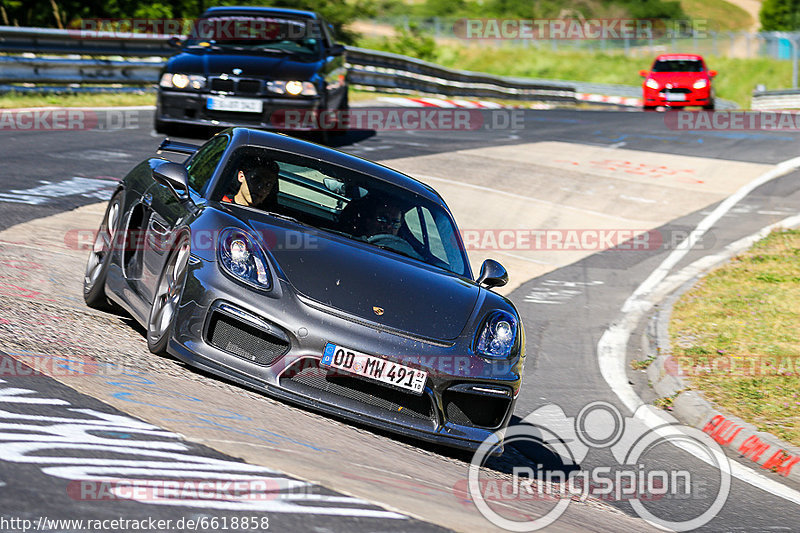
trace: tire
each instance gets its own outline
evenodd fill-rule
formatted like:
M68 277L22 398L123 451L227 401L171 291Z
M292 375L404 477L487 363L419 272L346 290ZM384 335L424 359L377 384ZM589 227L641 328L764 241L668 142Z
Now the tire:
M121 227L123 204L123 192L116 192L109 203L100 226L97 232L93 246L88 258L84 276L83 292L85 303L90 307L103 310L108 310L112 308L105 294L105 286L107 273L115 243L115 238Z
M648 111L655 111L657 107L658 106L645 106L647 105L643 106L643 111L647 112Z
M169 255L158 282L147 324L147 342L148 348L152 353L160 355L167 355L167 347L174 330L175 321L186 278L188 261L190 253L190 244L188 236L183 235Z
M704 108L702 109L711 111L715 110L715 104L714 100L712 100L706 105L702 107Z

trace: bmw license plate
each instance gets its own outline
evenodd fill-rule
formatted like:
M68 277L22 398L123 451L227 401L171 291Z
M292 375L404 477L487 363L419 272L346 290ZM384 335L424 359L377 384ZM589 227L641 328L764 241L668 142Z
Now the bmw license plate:
M687 96L683 93L668 93L670 92L664 94L667 101L685 101Z
M263 103L261 100L249 98L241 98L218 96L209 96L207 99L207 109L219 111L232 111L256 113L261 113L263 109Z
M413 392L418 395L422 394L427 377L427 372L409 367L383 359L362 353L327 342L321 362L322 366L333 368L381 382L393 385Z

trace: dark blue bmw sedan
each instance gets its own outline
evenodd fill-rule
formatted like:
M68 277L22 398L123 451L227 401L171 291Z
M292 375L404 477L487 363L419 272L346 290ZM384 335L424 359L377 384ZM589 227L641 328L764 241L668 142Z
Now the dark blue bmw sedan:
M159 79L155 129L159 132L167 132L171 126L192 125L213 127L246 126L273 129L282 121L279 117L289 110L312 112L347 110L348 104L344 46L335 43L331 26L316 13L289 9L254 7L215 7L207 10L195 23L189 35L183 40L174 39L181 51L168 61Z

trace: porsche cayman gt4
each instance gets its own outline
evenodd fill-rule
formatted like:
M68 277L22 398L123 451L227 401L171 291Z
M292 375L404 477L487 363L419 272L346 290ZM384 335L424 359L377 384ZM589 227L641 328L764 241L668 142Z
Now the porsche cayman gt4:
M490 289L507 283L507 271L496 261L485 261L477 278L473 275L459 231L445 202L431 187L387 167L329 148L279 134L232 127L199 146L165 140L159 150L180 154L181 163L158 157L140 163L121 182L108 205L89 257L84 280L86 304L99 308L111 302L128 311L147 331L148 347L267 394L349 420L449 446L472 450L487 438L498 440L498 450L520 389L525 355L524 328L512 302Z

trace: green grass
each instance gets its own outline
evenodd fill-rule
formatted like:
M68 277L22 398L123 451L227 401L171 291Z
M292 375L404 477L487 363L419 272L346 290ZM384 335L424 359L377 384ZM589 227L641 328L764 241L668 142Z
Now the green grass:
M749 29L754 22L750 14L738 6L724 0L680 0L681 7L690 18L697 20L709 20L708 29L714 31L736 31Z
M754 424L761 430L770 432L796 445L800 445L800 230L774 232L751 249L710 274L682 297L674 307L670 329L674 353L681 365L692 377L693 388L702 390L709 399L726 410Z
M16 93L7 93L0 95L0 109L55 106L70 107L90 107L123 106L155 105L155 93L132 94L128 93L111 94L113 93L91 94L47 94L43 95Z

